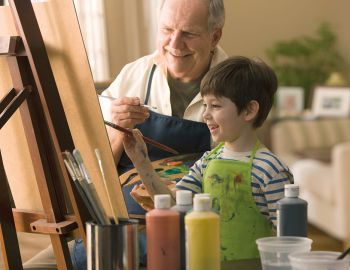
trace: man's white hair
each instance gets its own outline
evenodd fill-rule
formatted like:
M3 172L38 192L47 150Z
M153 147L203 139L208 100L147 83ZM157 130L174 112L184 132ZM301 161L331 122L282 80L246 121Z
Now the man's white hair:
M209 31L211 31L217 29L222 29L224 25L225 21L225 10L223 0L202 0L205 1L208 5L209 14L208 21L208 27ZM160 10L159 8L160 12L166 0L161 0L160 3ZM190 1L192 0L187 0Z

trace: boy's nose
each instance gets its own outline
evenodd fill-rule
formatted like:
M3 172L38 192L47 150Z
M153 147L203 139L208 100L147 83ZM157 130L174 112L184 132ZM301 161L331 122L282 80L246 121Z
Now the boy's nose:
M211 116L207 109L204 109L206 110L202 113L204 114L202 115L204 120L210 119Z

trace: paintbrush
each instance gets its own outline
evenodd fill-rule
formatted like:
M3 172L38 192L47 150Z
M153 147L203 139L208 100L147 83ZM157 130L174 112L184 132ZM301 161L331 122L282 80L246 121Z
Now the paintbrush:
M141 104L138 106L140 106L150 109L157 110L157 107L148 105L146 104ZM115 100L116 98L110 96L102 95L98 95L98 97L104 98L112 100Z
M158 148L170 153L178 155L179 153L179 152L171 148L156 141L144 136L142 136L145 142ZM120 126L105 120L104 119L104 123L109 126L120 131L125 133L128 135L133 136L132 131L129 130Z
M105 212L100 201L94 186L92 182L90 185L83 175L85 174L81 172L81 171L77 162L77 161L70 152L66 151L66 155L72 166L72 167L76 174L78 179L79 183L84 191L94 210L98 219L98 223L103 225L107 225L111 224L110 221Z
M108 199L112 212L114 218L115 224L118 224L118 211L117 207L114 206L111 199L111 195L107 186L107 182L105 176L105 172L103 166L101 155L99 149L96 148L95 151L95 155L96 155L102 177L104 184L105 189L107 194Z
M100 221L99 220L93 206L92 206L83 189L79 182L78 178L69 160L66 156L66 153L62 153L65 165L68 171L70 176L74 183L79 194L88 210L92 218L96 223Z

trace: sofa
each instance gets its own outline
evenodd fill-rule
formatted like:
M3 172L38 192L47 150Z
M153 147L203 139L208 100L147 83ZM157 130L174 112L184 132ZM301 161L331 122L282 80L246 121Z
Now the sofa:
M346 245L350 245L350 133L350 118L287 118L275 120L270 129L271 143L271 149L275 153L289 166L294 176L295 183L300 184L300 197L304 199L308 202L308 219L311 224L319 228L334 237L342 241Z

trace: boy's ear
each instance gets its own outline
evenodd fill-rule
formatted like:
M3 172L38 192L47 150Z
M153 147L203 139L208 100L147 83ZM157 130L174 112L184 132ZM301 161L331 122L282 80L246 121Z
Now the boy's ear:
M255 100L253 100L249 102L245 110L245 120L247 121L251 121L255 119L258 113L259 109L259 103Z

